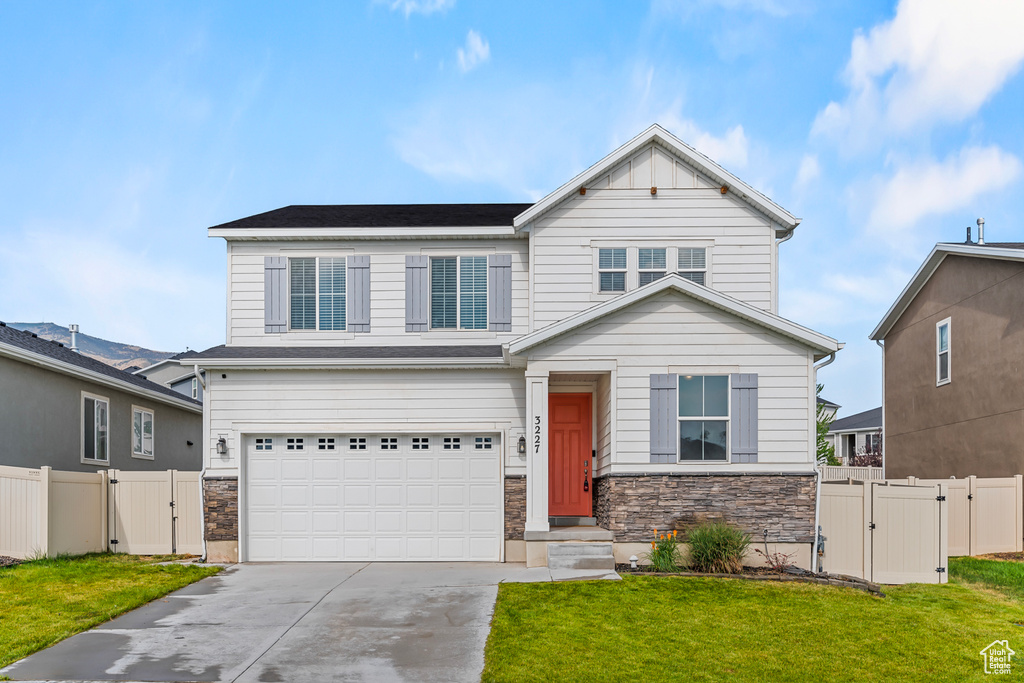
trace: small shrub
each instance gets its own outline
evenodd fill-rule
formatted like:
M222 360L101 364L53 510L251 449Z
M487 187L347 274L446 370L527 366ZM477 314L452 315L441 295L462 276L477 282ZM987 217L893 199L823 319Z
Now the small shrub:
M792 559L797 553L783 553L779 551L773 552L763 551L755 547L754 552L761 556L766 565L774 571L778 573L784 573L789 568L794 566Z
M689 547L690 567L698 571L710 573L739 573L742 569L742 561L750 542L750 535L728 524L720 522L705 522L689 533Z
M676 531L659 535L656 528L654 532L655 539L651 543L651 551L645 554L645 558L648 562L651 569L657 572L676 572L680 570L680 551Z

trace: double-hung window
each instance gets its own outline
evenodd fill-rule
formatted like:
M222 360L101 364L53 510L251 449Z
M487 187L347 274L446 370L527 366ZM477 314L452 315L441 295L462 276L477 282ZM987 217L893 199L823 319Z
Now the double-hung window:
M290 329L295 330L321 330L342 331L346 329L346 257L301 257L289 259Z
M950 335L951 319L947 318L936 324L936 385L942 385L950 382Z
M154 413L143 408L133 407L132 432L132 453L133 457L152 459L154 455Z
M665 276L667 271L667 250L664 248L640 248L638 252L638 261L639 287L648 284Z
M699 248L678 248L678 256L677 271L680 276L701 285L705 285L707 268L706 248L701 247Z
M724 375L680 375L678 380L679 462L728 462L729 405L729 377Z
M108 426L109 420L109 402L106 398L83 394L82 440L83 446L82 455L84 461L108 463L109 459Z
M627 252L626 248L600 248L598 256L599 292L624 292L626 288Z
M430 329L451 329L486 330L488 326L487 317L487 283L488 269L486 256L461 256L457 257L430 257Z

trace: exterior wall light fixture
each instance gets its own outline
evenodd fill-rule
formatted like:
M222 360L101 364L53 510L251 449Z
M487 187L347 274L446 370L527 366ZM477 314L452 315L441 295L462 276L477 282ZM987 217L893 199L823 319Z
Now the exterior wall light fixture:
M227 455L227 443L225 437L221 436L218 440L216 444L216 451L218 455Z
M520 455L526 455L526 441L525 436L520 436L518 440L517 447L517 453Z

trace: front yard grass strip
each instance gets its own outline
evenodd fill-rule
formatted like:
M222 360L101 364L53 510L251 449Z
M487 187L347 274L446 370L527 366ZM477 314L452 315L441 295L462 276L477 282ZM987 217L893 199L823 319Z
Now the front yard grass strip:
M957 557L949 559L950 578L957 583L974 587L980 587L997 591L1009 597L1019 600L1024 600L1024 563L1003 561L970 557Z
M95 554L76 557L62 557L38 560L0 569L0 668L30 654L219 571L219 568L184 565L159 565L151 558L143 559L128 555Z
M979 651L995 639L1009 639L1012 648L1024 647L1024 630L1015 623L1024 620L1024 606L1014 599L956 584L885 586L886 599L850 589L791 582L782 583L723 579L625 576L621 582L501 584L487 648L483 681L709 681L726 680L802 681L985 680Z

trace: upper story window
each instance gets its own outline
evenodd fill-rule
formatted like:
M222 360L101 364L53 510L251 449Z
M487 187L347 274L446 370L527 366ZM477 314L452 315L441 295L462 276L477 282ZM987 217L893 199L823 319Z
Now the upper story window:
M198 399L198 382L197 378L192 378L191 383L191 399Z
M460 256L456 257L430 257L430 329L453 329L486 330L488 326L487 317L487 256Z
M599 253L599 262L598 266L599 278L599 291L604 292L624 292L626 288L627 252L626 248L600 248Z
M154 413L143 408L133 407L132 412L132 453L133 457L152 459L154 455Z
M942 385L950 382L950 331L951 321L949 317L936 324L936 381L937 385Z
M82 442L82 457L84 461L107 463L109 459L108 431L109 405L108 399L83 393Z
M289 264L290 330L346 330L346 257L301 257L288 259Z
M705 285L706 283L707 261L705 248L680 248L678 251L678 266L677 271L679 275L698 284Z
M724 375L688 376L680 375L678 392L679 440L679 461L684 462L726 462L728 454L727 436L729 428L729 377Z
M664 277L667 271L667 250L664 248L640 248L638 254L639 287Z

